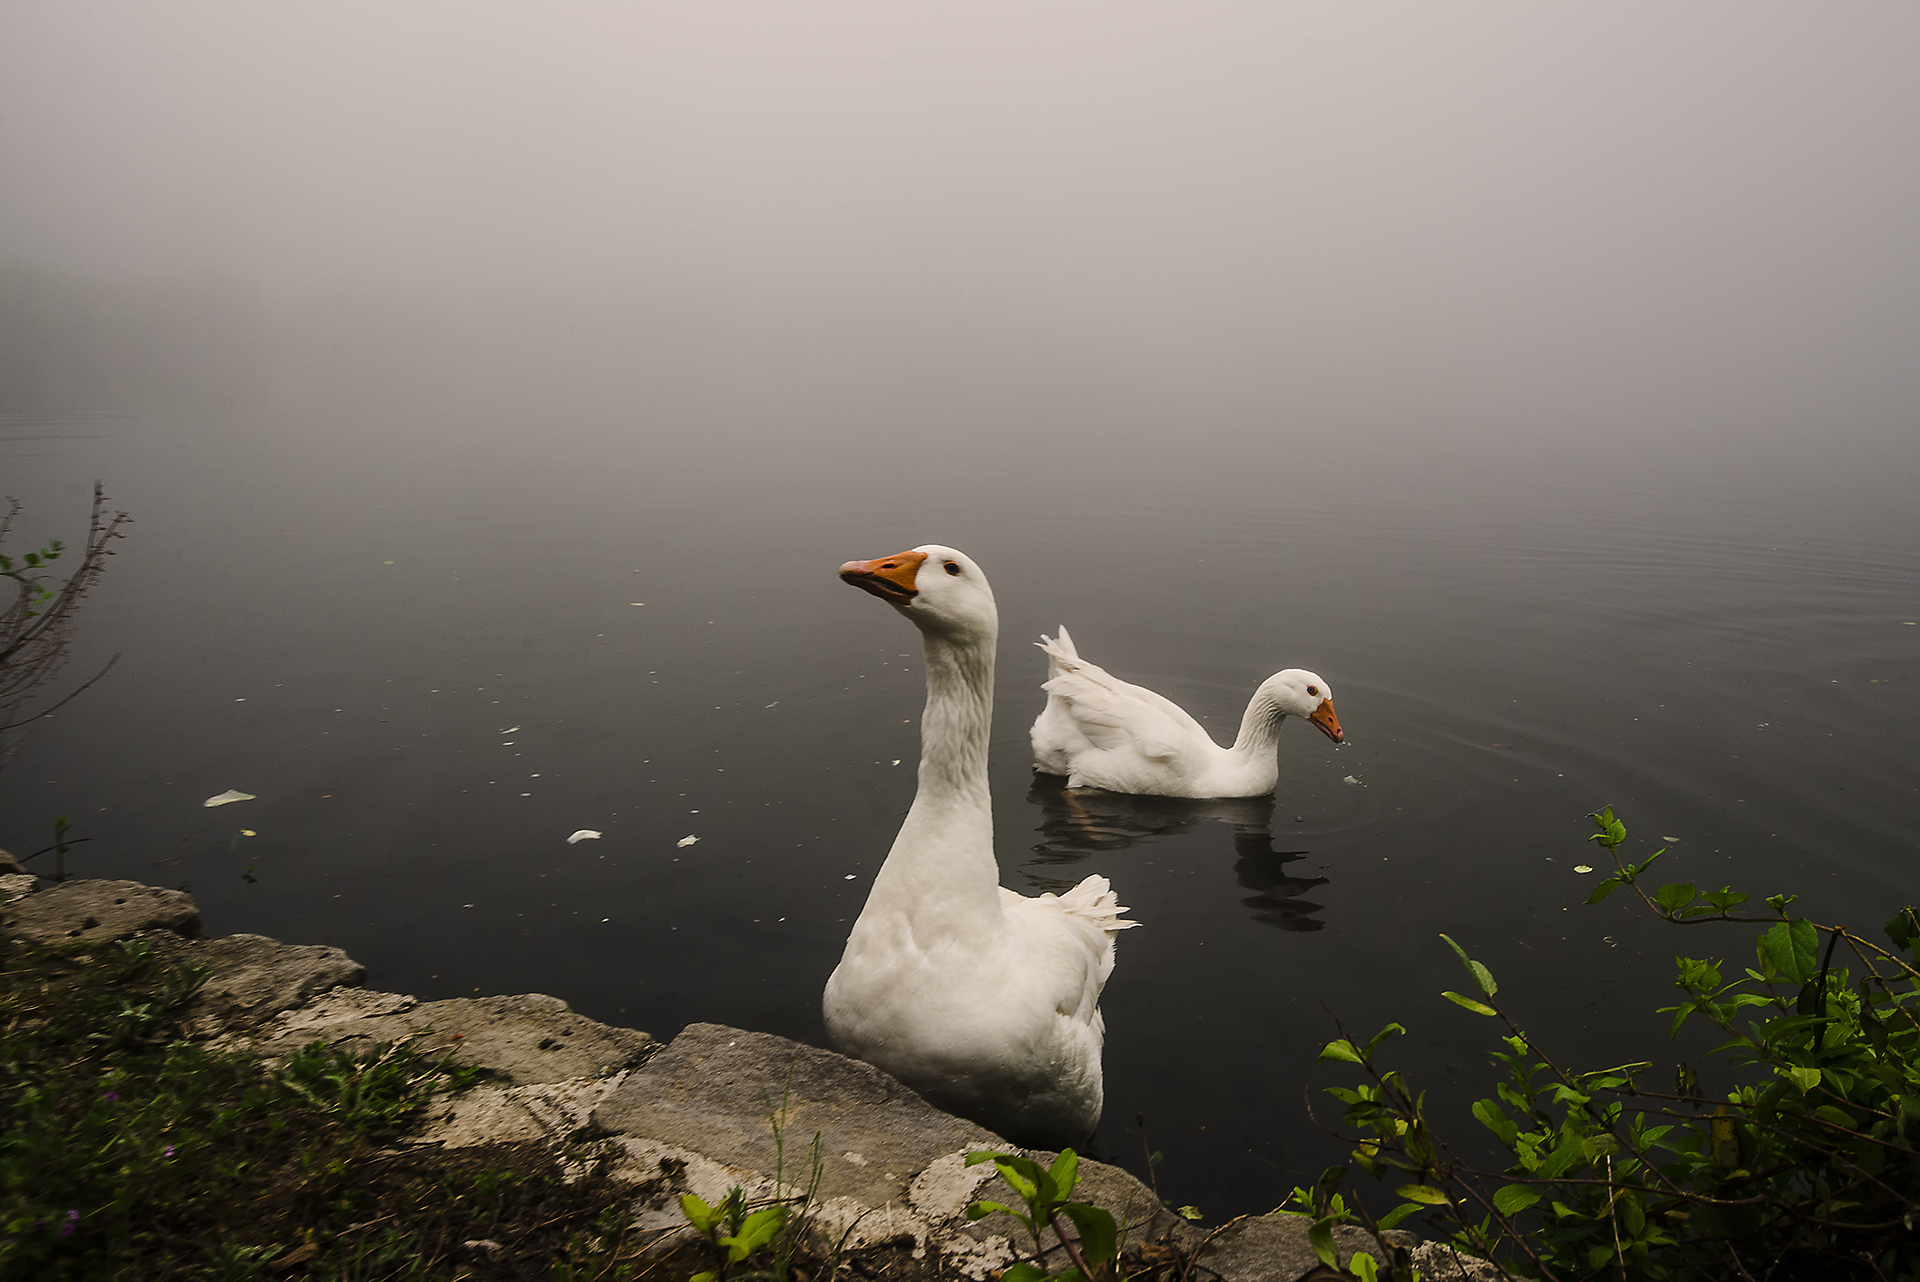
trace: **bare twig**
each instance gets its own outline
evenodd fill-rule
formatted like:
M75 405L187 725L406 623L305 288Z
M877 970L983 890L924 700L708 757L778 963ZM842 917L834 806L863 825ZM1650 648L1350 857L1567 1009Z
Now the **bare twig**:
M79 550L79 565L62 581L55 581L50 565L69 551L58 540L16 559L0 551L0 578L13 582L12 600L0 609L0 734L17 730L48 715L100 679L120 656L49 708L27 713L26 705L57 678L69 657L78 606L105 568L105 558L113 554L112 540L124 537L121 527L131 520L125 512L107 513L104 487L96 481L87 537ZM0 543L10 534L22 505L11 499L5 517L0 519Z

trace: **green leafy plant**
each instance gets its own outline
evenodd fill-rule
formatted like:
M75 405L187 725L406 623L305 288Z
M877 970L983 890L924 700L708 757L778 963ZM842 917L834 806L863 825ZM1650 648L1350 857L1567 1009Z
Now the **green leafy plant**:
M779 1108L769 1107L769 1121L775 1141L774 1199L750 1206L742 1188L736 1186L717 1204L711 1205L692 1192L682 1195L679 1203L688 1223L723 1255L719 1270L697 1273L689 1282L714 1282L722 1278L766 1277L785 1282L792 1274L794 1260L802 1250L822 1176L821 1137L817 1132L809 1143L805 1183L788 1184L785 1174L785 1142L792 1081L791 1064ZM764 1251L768 1258L758 1267L755 1257ZM733 1272L742 1265L749 1266L744 1274ZM837 1253L826 1271L831 1276Z
M711 1206L693 1193L682 1194L680 1204L688 1222L724 1253L725 1263L719 1272L705 1272L694 1275L693 1282L728 1276L731 1270L774 1241L788 1219L787 1207L776 1203L748 1211L742 1188L736 1187L717 1205Z
M144 940L101 946L0 944L0 1278L250 1276L315 1216L352 1212L384 1158L374 1143L392 1137L437 1091L471 1084L473 1071L451 1068L403 1043L359 1055L314 1044L272 1070L246 1051L215 1051L185 1039L180 1017L207 976ZM268 1196L278 1199L271 1215L261 1205Z
M317 1041L298 1049L273 1076L280 1088L295 1101L333 1118L338 1124L361 1134L376 1136L393 1133L420 1108L429 1094L439 1089L464 1090L477 1082L482 1074L480 1069L451 1065L448 1057L429 1058L417 1052L417 1043L428 1034L424 1031L390 1044L377 1045L361 1055Z
M1048 1168L1022 1155L988 1151L974 1151L964 1160L967 1167L990 1161L1021 1200L1025 1210L985 1199L970 1203L967 1213L972 1222L1002 1211L1024 1225L1035 1242L1032 1260L1016 1262L1002 1273L1002 1282L1041 1282L1045 1279L1080 1277L1087 1282L1098 1282L1113 1277L1121 1239L1112 1214L1098 1206L1069 1200L1079 1181L1079 1159L1073 1149L1064 1149ZM1049 1273L1041 1233L1043 1226L1052 1229L1057 1243L1071 1261L1072 1268ZM1061 1216L1072 1222L1079 1234L1077 1243L1065 1232Z
M1406 1204L1376 1221L1357 1200L1351 1203L1337 1191L1348 1170L1343 1166L1327 1167L1312 1188L1296 1186L1280 1209L1292 1206L1313 1219L1308 1231L1309 1241L1323 1267L1340 1275L1376 1282L1383 1277L1393 1282L1418 1282L1419 1274L1413 1267L1407 1248L1389 1242L1384 1234L1419 1207L1415 1204ZM1384 1274L1374 1256L1356 1251L1346 1269L1340 1266L1333 1230L1338 1226L1358 1223L1372 1235L1381 1257L1389 1261Z
M1920 916L1904 907L1884 928L1891 950L1846 929L1789 916L1790 894L1766 899L1773 916L1735 916L1748 897L1729 888L1705 892L1682 882L1647 891L1641 879L1663 850L1636 864L1620 858L1626 828L1609 807L1590 816L1617 869L1587 899L1596 904L1624 885L1658 917L1679 927L1732 922L1761 925L1751 967L1679 956L1670 1037L1693 1018L1714 1025L1723 1039L1707 1053L1731 1084L1720 1097L1703 1091L1698 1071L1681 1064L1670 1091L1647 1084L1648 1061L1577 1072L1552 1060L1501 1005L1495 976L1449 936L1440 936L1471 977L1473 993L1445 992L1456 1005L1506 1027L1491 1055L1505 1077L1471 1112L1511 1158L1501 1171L1478 1170L1433 1130L1423 1094L1376 1061L1382 1044L1405 1029L1392 1023L1364 1045L1342 1037L1327 1044L1321 1058L1357 1065L1370 1080L1331 1091L1346 1104L1345 1122L1361 1131L1353 1162L1374 1176L1394 1175L1402 1204L1378 1222L1383 1228L1419 1210L1430 1211L1459 1248L1492 1261L1510 1277L1699 1280L1793 1276L1920 1279L1920 972L1912 963ZM1335 1222L1355 1214L1321 1201Z

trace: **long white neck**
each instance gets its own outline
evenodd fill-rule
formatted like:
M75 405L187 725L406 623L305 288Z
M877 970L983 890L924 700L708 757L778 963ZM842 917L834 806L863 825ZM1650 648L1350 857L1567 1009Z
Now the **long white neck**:
M1263 688L1256 691L1246 708L1239 731L1231 751L1247 759L1259 759L1263 754L1268 761L1272 761L1281 724L1285 714L1267 691Z
M916 941L926 947L942 936L971 937L980 942L1002 929L998 867L993 852L993 829L987 765L992 713L995 636L991 633L957 639L930 632L925 635L925 662L928 693L922 724L922 748L917 795L875 884L866 911L878 909L906 915Z

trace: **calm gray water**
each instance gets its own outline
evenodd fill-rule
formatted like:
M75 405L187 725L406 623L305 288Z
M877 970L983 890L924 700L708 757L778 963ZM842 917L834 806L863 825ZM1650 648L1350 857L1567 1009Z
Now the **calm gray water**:
M1343 1150L1306 1123L1303 1099L1338 1078L1313 1053L1336 1029L1407 1023L1402 1062L1444 1094L1479 1062L1477 1021L1437 997L1462 981L1436 933L1447 930L1491 966L1529 1027L1572 1060L1671 1058L1655 1006L1676 951L1745 954L1745 937L1683 942L1619 901L1583 909L1586 810L1618 806L1640 854L1670 836L1672 878L1798 894L1815 917L1870 926L1916 894L1920 577L1915 448L1870 438L1851 451L1677 447L1624 432L1547 451L1472 436L1339 439L1310 422L1168 423L1156 406L1067 405L1023 424L1016 398L978 408L986 428L907 415L779 433L758 409L658 399L599 413L437 405L205 414L20 410L4 419L8 487L31 505L25 529L72 533L94 475L138 520L86 614L76 671L120 651L114 673L36 734L0 777L7 844L29 849L56 814L75 819L77 872L192 885L210 929L340 946L369 966L371 985L427 997L537 990L662 1037L706 1019L822 1042L817 995L911 795L921 688L916 634L889 610L835 580L838 563L936 540L966 548L990 573L1004 618L993 782L1004 881L1029 893L1103 872L1137 916L1106 994L1109 1101L1097 1148L1137 1167L1143 1114L1165 1192L1218 1214L1264 1209ZM1289 726L1274 804L1139 802L1035 787L1024 748L1045 663L1026 642L1064 621L1089 657L1168 694L1229 735L1251 686L1276 667L1309 665L1332 681L1349 745ZM214 810L200 801L231 787L260 799Z
M368 965L373 986L434 996L538 990L661 1037L708 1019L819 1041L818 994L911 795L921 689L916 634L834 569L931 541L965 548L990 574L1003 616L994 788L1004 881L1027 892L1102 872L1136 915L1105 998L1109 1100L1099 1151L1137 1162L1143 1114L1166 1194L1217 1215L1266 1209L1344 1150L1304 1121L1324 1039L1402 1020L1401 1061L1451 1109L1483 1071L1483 1025L1437 995L1462 983L1441 930L1490 964L1524 1022L1571 1063L1671 1058L1660 1016L1676 952L1746 956L1747 936L1658 927L1623 900L1586 910L1587 812L1611 802L1675 880L1797 894L1812 916L1869 928L1920 895L1920 172L1910 162L1920 10L1700 3L1422 10L1261 2L1176 9L1122 0L916 8L843 0L805 6L139 3L30 0L0 7L0 490L27 503L20 537L78 536L95 477L138 519L83 616L74 680L117 652L122 662L0 770L0 845L31 851L61 814L84 836L75 871L193 886L210 928L337 944ZM1176 699L1226 735L1261 677L1303 665L1332 683L1348 745L1290 726L1274 809L1129 803L1035 788L1024 751L1045 665L1028 641L1065 623L1090 659Z

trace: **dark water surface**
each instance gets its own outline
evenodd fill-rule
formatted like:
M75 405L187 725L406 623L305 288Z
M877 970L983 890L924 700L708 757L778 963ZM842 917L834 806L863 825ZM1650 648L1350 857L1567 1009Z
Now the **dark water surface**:
M21 532L74 535L94 476L138 519L83 617L76 677L117 650L122 662L0 772L0 834L28 850L59 814L95 840L72 855L78 873L192 885L210 930L335 944L369 966L369 985L428 997L537 990L663 1038L700 1019L822 1042L818 994L911 796L922 690L917 635L885 606L836 582L837 565L935 540L965 548L991 575L1003 617L993 783L1004 884L1031 893L1103 872L1144 927L1126 934L1106 996L1108 1105L1097 1148L1137 1167L1143 1114L1165 1194L1218 1215L1266 1209L1344 1150L1307 1124L1302 1101L1342 1078L1313 1058L1325 1038L1399 1018L1410 1030L1398 1060L1448 1101L1480 1064L1484 1026L1437 996L1464 981L1436 934L1444 929L1491 966L1523 1022L1574 1063L1671 1058L1659 1016L1673 954L1747 955L1744 931L1681 939L1623 901L1584 909L1587 811L1612 802L1642 855L1670 837L1670 879L1797 894L1813 917L1870 927L1919 894L1920 448L1883 422L1804 448L1631 433L1375 433L1270 415L1185 416L1147 405L916 408L884 386L867 416L769 412L759 394L526 410L470 398L384 409L273 408L215 416L15 410L0 421L6 488L30 504ZM1297 664L1330 680L1349 745L1289 725L1272 805L1067 797L1030 774L1025 741L1045 663L1028 641L1064 622L1089 658L1177 700L1227 737L1260 678ZM232 787L259 799L211 810L201 800Z

